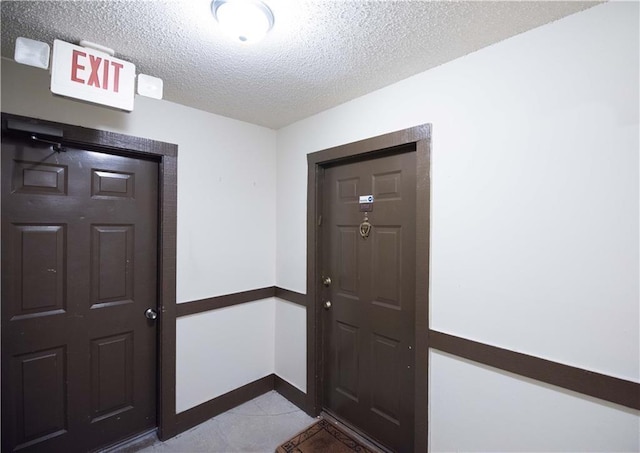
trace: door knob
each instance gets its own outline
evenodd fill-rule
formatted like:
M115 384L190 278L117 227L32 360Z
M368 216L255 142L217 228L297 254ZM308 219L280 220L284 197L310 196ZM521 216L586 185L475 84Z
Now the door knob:
M326 276L323 276L322 278L322 282L325 287L329 287L330 286L332 282L330 277Z
M326 310L329 310L330 309L332 305L331 301L328 300L324 302L323 305Z
M144 313L146 318L153 320L157 319L158 316L157 311L151 308L148 308Z

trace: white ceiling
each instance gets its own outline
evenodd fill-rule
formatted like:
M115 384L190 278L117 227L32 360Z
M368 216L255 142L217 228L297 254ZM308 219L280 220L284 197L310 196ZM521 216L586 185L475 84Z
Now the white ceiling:
M517 34L595 5L595 2L557 1L523 2L450 1L266 0L275 15L275 27L263 41L251 46L228 40L220 31L210 11L211 0L133 1L1 1L2 56L12 59L16 36L21 36L51 43L57 38L77 44L82 38L115 49L117 57L135 63L139 72L164 79L164 98L177 103L276 129Z

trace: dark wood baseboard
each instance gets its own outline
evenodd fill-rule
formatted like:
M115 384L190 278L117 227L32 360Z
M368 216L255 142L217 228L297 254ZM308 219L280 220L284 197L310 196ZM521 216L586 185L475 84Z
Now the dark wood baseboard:
M274 388L277 392L303 411L306 411L306 394L288 382L277 375L274 374Z
M274 389L274 373L245 385L213 399L187 410L176 415L175 435L185 431L208 420L213 417L240 405Z
M631 408L636 410L640 409L640 384L633 382L532 356L473 341L436 331L429 330L429 346L434 349L522 376Z
M218 415L253 399L272 390L275 390L297 407L304 411L305 409L306 394L301 391L285 380L274 374L266 376L206 402L180 413L176 415L176 421L175 428L169 437L173 437ZM168 438L162 438L163 441Z
M297 292L278 287L275 287L275 297L306 307L307 303L307 298L306 294L297 293Z

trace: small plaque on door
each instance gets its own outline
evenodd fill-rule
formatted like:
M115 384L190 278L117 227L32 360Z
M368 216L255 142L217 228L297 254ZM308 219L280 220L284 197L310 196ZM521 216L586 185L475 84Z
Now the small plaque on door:
M362 212L372 212L373 210L373 205L374 199L373 195L365 195L359 197L359 211Z

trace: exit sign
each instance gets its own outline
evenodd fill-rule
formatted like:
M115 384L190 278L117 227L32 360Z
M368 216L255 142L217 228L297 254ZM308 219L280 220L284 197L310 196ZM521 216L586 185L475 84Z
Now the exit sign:
M95 50L75 45L56 39L53 46L53 57L51 71L51 89L52 93L128 111L132 111L134 107L135 81L135 65Z

